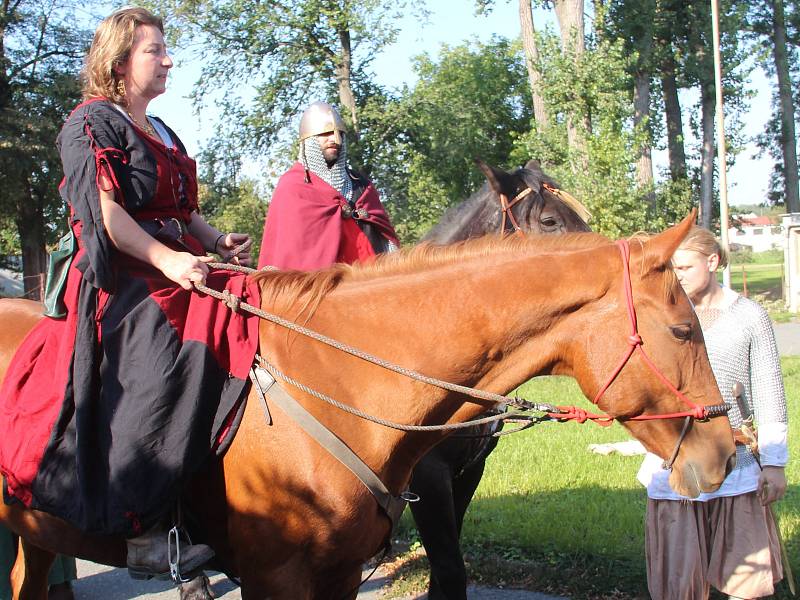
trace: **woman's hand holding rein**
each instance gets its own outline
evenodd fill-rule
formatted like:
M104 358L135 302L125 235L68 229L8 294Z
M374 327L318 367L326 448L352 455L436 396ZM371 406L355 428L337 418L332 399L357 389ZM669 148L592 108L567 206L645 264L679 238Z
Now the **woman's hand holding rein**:
M213 261L213 258L207 256L199 257L187 252L176 252L167 248L168 253L164 255L163 259L159 265L156 265L168 279L178 284L183 288L187 290L191 290L194 284L205 284L207 274L209 270L206 263Z
M189 233L199 240L208 252L218 254L223 261L247 266L251 264L252 260L249 252L252 242L247 234L239 233L222 233L207 223L199 213L194 212L188 226Z
M221 236L215 246L215 252L226 262L248 266L253 262L250 253L250 249L252 245L252 241L247 234L232 232Z

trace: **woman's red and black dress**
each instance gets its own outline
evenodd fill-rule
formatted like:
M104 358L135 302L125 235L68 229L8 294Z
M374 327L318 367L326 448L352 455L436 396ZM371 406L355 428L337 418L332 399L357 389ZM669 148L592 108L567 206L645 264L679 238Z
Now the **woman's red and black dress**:
M202 246L184 228L197 208L196 167L175 134L165 126L174 142L170 147L146 135L106 100L96 99L80 104L69 117L58 138L65 177L59 190L70 207L70 224L79 239L79 249L69 273L65 298L69 310L65 319L45 319L29 334L16 355L0 390L0 418L4 433L0 438L0 469L7 479L7 496L56 515L87 531L134 535L169 511L183 484L209 458L246 393L248 373L258 346L258 319L228 309L216 299L180 288L152 267L115 250L103 224L98 188L99 173L112 181L117 201L149 232L165 224L181 225L184 235L170 244L175 249L204 255ZM206 284L218 290L227 289L251 304L259 305L259 289L241 274L218 270L210 273Z

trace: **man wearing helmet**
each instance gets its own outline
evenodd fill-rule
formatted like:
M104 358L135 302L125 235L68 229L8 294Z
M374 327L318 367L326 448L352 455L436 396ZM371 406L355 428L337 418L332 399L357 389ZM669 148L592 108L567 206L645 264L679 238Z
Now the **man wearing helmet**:
M376 189L368 179L347 168L346 127L335 107L323 102L315 102L309 106L301 118L299 159L280 179L274 192L265 223L258 266L270 265L283 269L314 270L339 262L349 263L395 249L398 245L397 236L379 199Z

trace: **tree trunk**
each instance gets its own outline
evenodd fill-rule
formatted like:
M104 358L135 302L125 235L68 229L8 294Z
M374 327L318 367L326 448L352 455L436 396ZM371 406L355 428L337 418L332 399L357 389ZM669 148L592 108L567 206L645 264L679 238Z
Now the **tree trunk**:
M637 187L646 191L646 199L651 209L655 211L655 194L653 188L653 166L650 141L649 134L646 141L639 148L636 170ZM634 90L634 127L645 127L649 132L649 126L647 122L650 112L650 79L649 74L640 72L635 75Z
M337 81L339 96L342 107L348 111L350 115L353 129L353 137L357 140L360 135L359 124L356 105L351 83L352 56L350 34L349 29L339 29L339 35L341 50L341 59L335 67L335 76Z
M584 21L583 0L553 0L554 8L559 26L563 53L571 58L576 63L585 51L584 32ZM583 120L588 134L592 128L589 115L568 114L566 119L569 147L577 154L577 164L573 164L573 171L585 171L588 167L588 162L586 144L576 125L576 121Z
M559 26L563 51L572 50L577 57L585 51L584 34L584 21L583 0L553 0L554 8Z
M701 190L700 223L703 227L710 229L712 224L714 191L714 158L715 154L714 135L715 106L716 102L713 85L703 83L701 95L702 109L702 133L703 141L701 153Z
M671 44L666 49L666 54L662 64L661 78L663 101L664 101L668 144L668 156L671 179L677 181L686 178L687 172L681 110L678 93L678 89L676 77L676 67Z
M18 213L16 222L21 244L23 267L23 276L25 297L35 300L41 300L43 291L43 275L47 268L47 257L43 224L44 220L42 212L40 199L35 198L29 189L24 192L27 197L18 205Z
M785 188L784 194L785 200L785 207L787 212L800 212L800 203L798 185L798 163L797 159L793 99L790 73L787 54L785 22L783 0L772 0L773 16L773 48L775 65L777 74L781 116L781 127L780 142L783 158L783 168Z
M536 41L531 4L531 0L519 0L519 13L521 28L521 32L532 97L534 115L537 129L540 133L548 126L548 119L543 98L540 93L542 76L539 67L539 55Z

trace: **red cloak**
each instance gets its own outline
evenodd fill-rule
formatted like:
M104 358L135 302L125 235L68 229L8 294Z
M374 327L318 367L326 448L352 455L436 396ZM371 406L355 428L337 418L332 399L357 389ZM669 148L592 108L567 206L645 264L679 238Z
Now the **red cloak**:
M280 179L273 195L264 228L259 259L259 268L269 265L284 269L313 270L326 267L338 262L348 263L374 256L375 252L367 236L353 218L344 218L341 208L348 203L340 193L312 172L307 183L305 167L297 161ZM381 203L376 189L370 182L355 203L356 209L366 209L368 216L361 220L372 224L384 238L399 246L397 236Z

